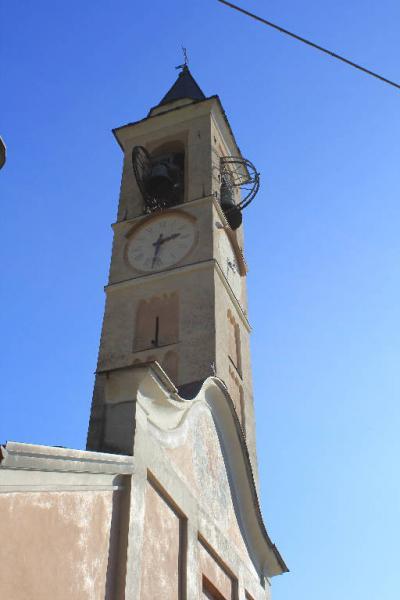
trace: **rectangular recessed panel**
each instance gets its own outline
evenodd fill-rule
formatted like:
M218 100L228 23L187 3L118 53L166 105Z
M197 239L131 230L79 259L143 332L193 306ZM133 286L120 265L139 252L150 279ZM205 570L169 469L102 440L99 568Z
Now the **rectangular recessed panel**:
M235 583L231 576L223 566L221 561L218 560L216 554L208 550L200 540L199 543L199 557L201 574L203 585L203 597L212 600L231 600L233 597L234 585Z
M203 576L202 587L202 598L205 600L226 600L224 596L219 592L207 578Z
M169 501L158 488L154 487L152 483L148 481L146 491L144 527L143 532L143 543L141 565L141 600L152 600L159 598L165 600L183 600L182 586L184 562L183 533L185 523L171 505Z

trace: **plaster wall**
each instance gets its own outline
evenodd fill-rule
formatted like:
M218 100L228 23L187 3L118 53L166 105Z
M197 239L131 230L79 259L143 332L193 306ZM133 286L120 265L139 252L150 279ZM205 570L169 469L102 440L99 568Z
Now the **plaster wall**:
M43 600L93 600L105 597L107 569L109 558L110 530L113 498L113 492L108 491L62 492L31 492L21 493L8 493L0 494L0 578L0 597L15 600L39 599Z
M135 524L131 531L132 553L128 559L132 564L137 560L143 564L144 556L154 556L162 574L167 563L176 572L185 574L186 595L178 595L179 599L204 597L203 580L210 582L209 594L216 589L223 599L244 600L246 591L256 600L269 600L269 590L264 578L266 554L261 558L258 544L246 524L249 512L255 509L251 504L244 507L240 487L250 485L248 480L238 482L234 473L236 466L232 459L227 433L218 428L208 402L224 402L222 391L212 388L217 395L212 401L204 387L195 400L183 402L160 396L149 390L146 383L146 394L139 393L136 417L136 432L134 442L134 455L138 471L135 496L131 498L135 511ZM178 522L185 523L184 543L178 540ZM142 584L140 592L132 579L132 586L138 598L145 594L146 586ZM233 426L229 439L237 435L229 409L225 416ZM178 547L184 558L180 561L175 552ZM171 550L169 540L174 540L175 551ZM158 552L166 558L158 561ZM150 583L160 587L160 581ZM157 495L149 486L155 486ZM157 586L157 594L162 596ZM158 521L162 518L164 526Z
M234 503L218 436L214 422L207 407L199 405L195 412L181 430L179 436L163 436L162 441L163 452L178 476L196 498L203 511L207 514L210 521L214 523L232 545L249 571L256 576L256 572L240 527L240 511ZM218 545L215 539L209 539L210 543Z
M204 578L211 583L213 588L223 596L224 600L234 600L234 582L230 576L222 567L200 540L199 542L199 563L200 587L203 589L204 597L209 598L210 596L204 589L208 587L204 580Z
M116 594L117 582L122 574L124 533L120 531L125 500L129 493L129 477L133 472L133 458L61 448L9 442L0 449L0 598L14 600L121 600Z
M151 483L147 482L145 494L145 505L144 532L141 563L141 600L152 600L159 598L166 600L177 600L181 597L180 590L180 582L182 575L182 567L180 558L181 550L181 523L179 517L159 492Z

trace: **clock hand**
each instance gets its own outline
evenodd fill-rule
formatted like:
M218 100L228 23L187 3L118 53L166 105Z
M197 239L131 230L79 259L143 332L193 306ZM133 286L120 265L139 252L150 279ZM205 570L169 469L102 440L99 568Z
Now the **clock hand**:
M163 233L160 233L160 234L156 241L152 243L153 247L154 245L155 247L160 245L161 243L162 245L163 237Z
M161 247L161 245L163 242L163 234L161 233L156 241L156 242L153 243L154 248L155 246L155 252L152 261L152 269L154 266Z
M162 239L160 243L162 244L173 239L175 239L180 236L180 233L176 233Z
M162 244L173 239L175 239L180 236L180 233L171 234L171 235L164 238L162 232L154 243L152 244L155 248L155 252L152 261L152 268L154 267L159 253L161 248Z

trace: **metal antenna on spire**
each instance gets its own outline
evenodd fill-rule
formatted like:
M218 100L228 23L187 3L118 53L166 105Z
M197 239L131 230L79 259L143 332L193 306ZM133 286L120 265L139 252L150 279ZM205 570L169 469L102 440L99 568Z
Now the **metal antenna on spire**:
M188 66L189 62L187 50L186 48L182 46L182 50L184 57L184 65L187 66Z
M185 47L181 46L181 47L183 54L184 59L184 63L175 67L177 69L182 69L182 70L186 68L187 70L189 62L187 50Z

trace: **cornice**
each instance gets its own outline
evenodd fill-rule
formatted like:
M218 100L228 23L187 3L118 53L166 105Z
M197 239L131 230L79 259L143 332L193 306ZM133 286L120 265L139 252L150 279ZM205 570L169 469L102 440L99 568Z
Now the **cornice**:
M202 100L195 100L189 103L177 104L179 103L171 103L171 106L165 105L166 110L149 115L143 119L114 128L112 132L122 150L125 151L124 145L131 135L133 129L137 132L138 130L150 128L159 128L164 118L177 115L177 120L182 122L188 118L191 118L192 114L211 113L214 106L218 107L218 111L221 119L217 115L216 119L220 122L220 129L223 122L227 130L227 133L231 140L231 142L237 150L237 155L241 157L241 152L238 146L228 118L218 95L214 95Z
M48 446L27 444L10 441L5 445L0 447L0 469L18 469L48 471L56 471L119 475L132 474L134 470L134 461L132 457L112 454L93 452Z
M183 274L209 268L214 268L226 290L232 302L236 309L240 319L248 332L251 332L251 326L245 313L232 290L218 262L214 257L200 262L196 262L149 274L142 274L128 279L115 282L109 284L104 287L105 294L113 293L119 290L134 286L141 285L144 279L147 281L153 279L161 280L172 275L179 276Z

